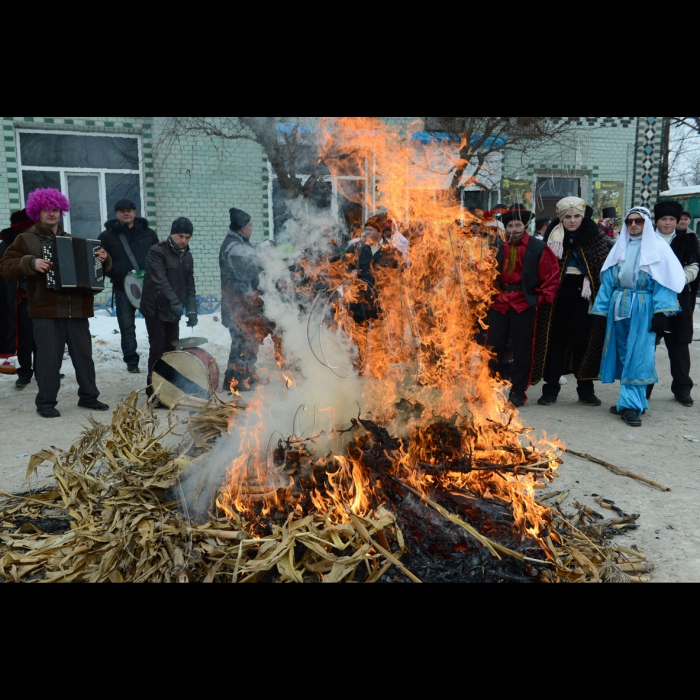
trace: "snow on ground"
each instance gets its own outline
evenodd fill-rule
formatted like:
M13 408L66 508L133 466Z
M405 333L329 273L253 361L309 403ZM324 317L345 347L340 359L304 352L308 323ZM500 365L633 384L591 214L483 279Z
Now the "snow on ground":
M116 318L110 317L107 312L98 312L97 316L90 320L90 327L93 338L93 355L98 373L121 372L124 367L121 350L121 339ZM230 335L220 322L220 316L215 315L199 316L199 325L193 329L187 327L185 318L181 321L180 338L199 337L208 339L210 343L200 346L216 359L223 373L227 364L230 347ZM141 369L145 374L148 354L148 337L144 318L136 319L137 331L137 341L141 358ZM66 355L67 363L64 370L74 372L70 360Z

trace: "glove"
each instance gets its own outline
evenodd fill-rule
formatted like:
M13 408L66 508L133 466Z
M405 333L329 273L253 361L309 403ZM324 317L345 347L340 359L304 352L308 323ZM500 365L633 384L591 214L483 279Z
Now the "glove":
M655 333L659 336L662 336L666 331L668 327L668 319L666 315L662 313L658 313L654 315L651 326L650 333Z
M176 305L171 307L171 312L175 318L178 322L183 315L184 311L184 307L181 305Z
M187 315L188 319L187 326L191 328L193 328L198 325L198 315L195 313L190 313Z
M607 331L607 317L596 315L592 315L593 324L593 328L602 331Z

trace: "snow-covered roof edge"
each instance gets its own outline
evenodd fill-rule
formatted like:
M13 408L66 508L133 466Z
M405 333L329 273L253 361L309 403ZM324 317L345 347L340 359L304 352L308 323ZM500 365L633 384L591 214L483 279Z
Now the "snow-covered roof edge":
M700 195L700 185L696 185L694 186L673 188L660 194L661 197L671 197L693 195Z

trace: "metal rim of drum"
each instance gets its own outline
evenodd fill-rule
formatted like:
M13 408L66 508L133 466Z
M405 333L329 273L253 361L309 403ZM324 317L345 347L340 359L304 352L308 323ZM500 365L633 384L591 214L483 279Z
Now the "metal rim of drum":
M208 400L212 395L209 386L209 370L199 358L185 351L175 351L164 354L157 362L152 373L152 384L154 392L160 401L169 408L189 397ZM202 377L206 383L206 387L199 384L168 363L165 358L171 358L177 356L198 369L201 368Z
M132 273L128 273L124 281L124 290L129 301L135 309L140 309L143 289L143 282Z

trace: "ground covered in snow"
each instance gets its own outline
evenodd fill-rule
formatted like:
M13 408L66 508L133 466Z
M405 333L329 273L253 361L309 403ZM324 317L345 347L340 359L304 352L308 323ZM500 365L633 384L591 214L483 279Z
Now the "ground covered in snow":
M555 490L571 491L570 503L576 499L600 511L592 496L596 494L615 501L626 513L641 513L640 530L620 539L625 546L637 545L657 567L654 577L657 582L700 582L700 515L697 505L700 494L700 405L688 410L673 400L668 364L663 346L658 352L661 384L656 388L651 409L641 429L632 429L607 412L617 399L617 387L598 385L597 391L604 404L602 408L588 408L577 403L575 382L564 387L558 405L548 409L537 406L538 388L530 389L531 402L522 411L525 422L550 435L557 435L575 451L589 454L673 488L672 493L663 493L638 482L612 474L604 468L567 454L560 478L554 485ZM10 492L26 490L25 474L29 455L49 446L68 448L87 423L87 413L77 407L77 386L71 360L66 356L64 368L65 377L59 399L60 420L43 420L36 414L34 403L36 384L20 391L14 387L14 377L0 375L0 490ZM116 319L100 316L91 322L99 386L103 400L113 408L132 391L144 388L146 380L147 339L144 321L138 321L138 337L143 375L128 375L122 361ZM204 316L193 334L210 340L204 347L224 368L228 357L229 337L216 316ZM700 342L696 341L691 348L696 381L700 382ZM189 337L192 333L183 322L182 337ZM94 414L99 421L108 421L106 414ZM51 471L43 467L42 474L47 478ZM33 479L32 488L41 484Z

